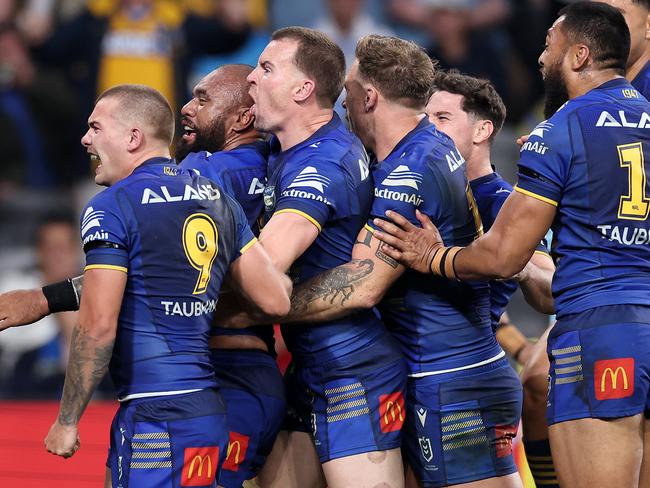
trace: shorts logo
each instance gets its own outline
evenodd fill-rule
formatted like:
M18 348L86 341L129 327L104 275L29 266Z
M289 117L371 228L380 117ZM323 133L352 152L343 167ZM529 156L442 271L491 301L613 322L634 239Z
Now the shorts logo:
M418 437L422 458L427 462L431 462L433 458L433 451L430 439L427 437L421 436L423 437Z
M185 448L181 482L181 486L186 487L211 485L214 481L218 465L219 455L219 447L201 447Z
M634 358L619 358L616 359L596 361L594 367L594 384L595 396L597 400L607 400L625 398L633 395L634 391Z
M404 399L401 392L395 392L387 395L380 395L379 400L380 428L383 433L387 433L401 430L404 422L404 417L405 413L404 408Z
M249 436L230 431L229 436L229 441L226 458L222 467L225 470L233 471L237 472L246 455L249 442Z
M501 458L512 455L512 442L514 437L516 437L518 426L514 425L505 425L503 426L495 426L495 444L497 457Z

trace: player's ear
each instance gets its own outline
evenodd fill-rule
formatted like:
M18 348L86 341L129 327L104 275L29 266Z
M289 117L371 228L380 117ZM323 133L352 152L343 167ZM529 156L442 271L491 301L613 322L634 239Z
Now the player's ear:
M379 97L379 93L375 87L369 84L364 87L365 91L364 108L366 112L369 112L375 108L377 104Z
M301 102L306 100L315 90L315 84L313 80L307 79L303 79L300 86L295 90L294 95L294 100L297 102Z
M139 128L135 127L130 130L128 143L127 148L128 152L133 152L141 148L144 143L144 135L143 131Z
M645 38L646 40L650 40L650 13L648 13L648 14L646 17L646 27Z
M590 51L587 45L581 44L575 44L569 47L569 59L572 71L579 71L585 68L589 64L590 58Z
M235 119L232 125L232 130L236 132L243 132L251 127L254 122L255 117L251 112L249 107L241 107L234 113Z
M490 139L494 131L494 126L491 120L480 120L475 123L474 127L473 142L474 144L478 144Z

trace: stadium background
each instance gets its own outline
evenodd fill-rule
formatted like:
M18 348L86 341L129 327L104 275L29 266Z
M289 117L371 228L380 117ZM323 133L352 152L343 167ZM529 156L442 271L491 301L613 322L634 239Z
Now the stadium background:
M528 131L541 120L542 83L536 66L546 31L563 3L551 0L1 0L0 5L0 271L0 291L31 287L80 273L82 261L76 228L79 209L99 188L94 185L89 161L79 144L94 97L103 88L118 82L148 82L165 93L179 110L197 79L218 65L232 62L253 64L274 29L291 24L319 28L332 36L342 47L350 63L357 38L370 33L393 34L419 42L445 68L457 68L466 73L491 79L508 107L507 123L494 143L492 161L507 180L513 182L517 152L515 137ZM71 487L97 486L102 480L108 428L114 408L110 383L106 381L81 422L82 449L71 461L48 456L41 443L54 417L63 382L67 345L75 314L62 314L29 327L0 333L0 484L26 487L47 485ZM518 292L509 308L511 319L530 337L539 336L549 319L529 309Z

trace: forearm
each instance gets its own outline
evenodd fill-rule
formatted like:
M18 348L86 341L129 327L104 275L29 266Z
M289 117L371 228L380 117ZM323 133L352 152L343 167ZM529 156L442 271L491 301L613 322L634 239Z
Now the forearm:
M96 388L106 372L112 355L115 338L115 331L103 333L92 332L82 325L77 325L74 329L70 346L70 354L58 419L62 425L76 425L81 417Z
M464 280L509 279L522 270L532 255L534 249L526 250L517 245L512 245L510 240L488 233L464 249L455 256L453 263L453 268L458 278Z
M538 266L535 262L535 256L525 267L522 278L519 282L521 289L525 299L530 306L540 313L551 314L555 313L554 301L551 288L552 280L554 273L554 268L552 264L548 267ZM550 261L549 257L540 257L543 259Z
M357 311L370 308L376 304L377 296L373 291L373 282L369 278L374 270L374 262L370 259L355 259L350 262L327 271L294 288L291 300L291 309L289 313L282 321L283 323L300 322L321 322L336 319Z

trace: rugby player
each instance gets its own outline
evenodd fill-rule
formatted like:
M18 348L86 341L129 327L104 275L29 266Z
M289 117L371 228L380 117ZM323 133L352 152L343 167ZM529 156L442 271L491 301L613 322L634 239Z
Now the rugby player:
M193 173L179 171L168 153L174 130L173 114L166 100L152 88L136 85L119 85L101 94L91 115L82 143L92 158L99 161L94 181L109 188L91 199L82 215L81 233L86 259L79 323L74 329L60 412L45 441L47 450L68 458L79 448L78 422L95 388L109 368L121 403L112 425L106 486L173 486L213 484L225 454L228 438L223 405L208 353L208 334L222 280L227 270L249 300L279 317L289 309L288 292L292 288L286 277L277 272L250 230L240 206L217 185ZM264 286L255 281L262 273Z
M466 161L467 174L485 229L489 230L506 199L512 191L511 185L495 172L490 162L490 144L505 120L505 107L490 82L451 72L438 72L435 81L435 91L427 106L427 112L437 128L448 134L453 140ZM529 457L528 462L534 478L539 481L543 481L545 486L551 483L557 484L550 454L547 431L540 437L537 428L540 421L535 415L539 410L530 412L530 386L544 386L542 391L534 391L534 400L542 400L545 409L548 363L542 377L533 379L525 378L529 391L524 390L524 397L522 421L524 432L524 441ZM490 282L491 319L493 328L502 347L521 364L525 364L530 357L536 357L543 352L539 347L535 348L519 330L511 323L503 311L517 287L517 280L495 280ZM555 313L550 288L550 283L555 269L544 242L536 250L520 277L521 288L528 302L539 311L550 314ZM540 402L531 402L535 406ZM542 423L544 415L541 409Z
M650 337L650 253L648 245L650 203L646 163L649 157L650 104L624 77L630 46L630 34L620 11L602 3L577 2L565 8L549 31L540 61L547 93L546 111L553 115L534 130L520 152L518 190L510 196L490 232L467 248L443 248L438 232L424 218L426 230L418 229L396 214L390 216L400 227L384 222L377 223L386 231L378 235L392 246L386 253L417 269L460 279L509 277L521 269L541 238L552 224L559 261L553 284L558 321L549 333L550 381L547 410L551 444L560 485L574 487L603 486L632 487L650 484L648 465L641 460L650 455L648 408L648 344Z
M382 318L400 345L409 367L404 438L402 446L409 466L408 481L409 486L434 487L456 485L515 487L521 485L512 454L512 439L516 434L521 408L521 385L492 332L489 314L489 287L483 283L458 283L440 278L433 281L400 265L384 252L384 245L374 237L374 218L391 209L414 215L418 208L439 224L447 238L457 243L469 244L481 231L481 223L465 174L465 162L451 139L437 130L423 113L434 82L434 66L426 53L413 43L396 38L372 35L361 38L356 49L356 59L347 76L345 104L352 127L378 160L371 173L375 188L375 197L368 222L358 235L350 262L319 275L296 288L292 300L292 311L285 321L330 319L379 305Z
M246 65L225 65L206 75L194 88L193 97L182 109L183 136L178 143L176 154L182 168L191 170L215 182L219 182L240 204L254 233L258 233L258 219L263 209L262 193L266 177L268 145L253 125L254 118L249 109L253 103L248 93L248 83L246 78L253 68ZM274 349L272 328L264 327L254 327L240 330L212 329L210 339L211 357L224 403L237 407L228 409L227 422L230 433L230 440L219 484L225 488L239 487L247 479L253 478L269 453L284 418L285 409L284 388L281 375L272 356ZM81 296L83 277L76 277L77 293ZM72 283L67 281L57 285L70 288ZM42 290L31 290L33 296L40 295ZM22 302L13 302L14 307L20 306Z
M293 279L299 282L349 261L355 238L366 220L372 201L372 184L369 174L367 156L360 140L349 131L332 109L342 89L346 66L341 49L323 34L306 28L284 28L274 33L249 78L256 128L273 134L268 181L264 196L267 219L259 238L280 271L289 270ZM320 324L283 327L283 335L294 362L286 377L289 414L285 432L281 432L259 480L263 486L294 487L317 486L321 463L328 487L403 486L403 471L400 453L400 433L404 418L403 397L407 370L399 350L373 311L369 310Z
M552 488L558 484L549 483L555 478L548 437L548 428L545 417L547 399L549 362L546 349L549 330L547 330L531 350L529 359L521 375L524 388L524 400L522 418L524 437L524 444L533 476L536 480L544 481L545 486ZM599 0L619 9L625 18L631 36L630 53L628 57L626 79L644 96L650 100L650 0Z

